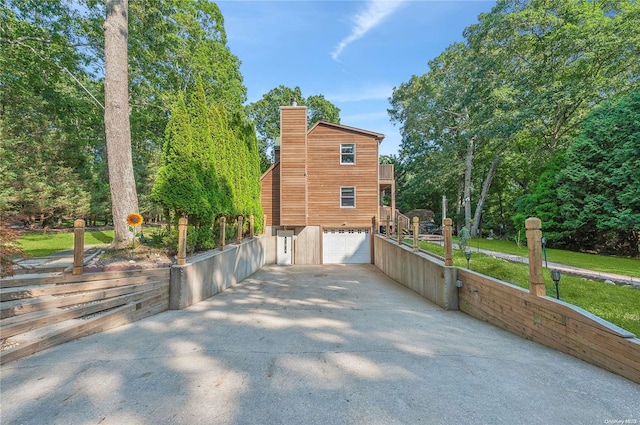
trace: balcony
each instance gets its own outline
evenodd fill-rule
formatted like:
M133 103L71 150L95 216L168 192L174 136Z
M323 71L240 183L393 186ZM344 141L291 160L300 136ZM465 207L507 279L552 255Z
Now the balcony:
M392 164L379 164L379 181L382 186L383 182L389 185L394 181L394 165Z

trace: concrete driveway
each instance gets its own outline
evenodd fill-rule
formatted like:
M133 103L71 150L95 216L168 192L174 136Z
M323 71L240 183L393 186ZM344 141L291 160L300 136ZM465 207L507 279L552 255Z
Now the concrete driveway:
M459 312L446 312L395 283L372 266L324 266L266 267L250 278L223 293L184 310L166 312L129 325L59 346L1 367L1 424L340 424L589 424L640 423L640 386L594 366L510 334Z

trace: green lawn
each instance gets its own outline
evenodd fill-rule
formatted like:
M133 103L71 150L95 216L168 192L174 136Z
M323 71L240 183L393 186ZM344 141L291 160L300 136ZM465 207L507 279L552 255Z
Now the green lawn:
M563 275L560 282L560 291L561 299L584 309L639 336L640 336L640 289L611 285L582 278ZM469 244L472 250L471 269L481 273L528 289L528 265L509 262L473 252L479 245L481 249L499 251L524 256L529 255L526 247L519 248L515 243L495 240L475 239ZM558 250L547 250L547 256L549 261L595 270L640 277L640 260L616 257L602 256ZM59 251L73 248L73 232L63 233L49 233L36 232L23 235L18 242L26 255L34 257L46 256ZM113 238L113 230L107 231L85 231L85 245L109 244ZM421 248L439 255L444 255L444 248L436 243L420 242ZM454 253L454 266L464 268L468 265L462 252L456 249ZM555 286L549 274L545 270L544 275L548 296L555 296Z
M591 270L618 274L635 277L640 277L640 258L635 259L622 257L606 256L586 253L582 253L556 249L546 249L546 256L548 261L576 267L585 268ZM523 244L519 248L515 242L503 240L472 239L469 243L469 247L473 250L477 249L479 243L479 248L528 257L528 248Z
M560 299L580 307L612 323L640 336L640 289L636 288L606 284L584 278L562 275L559 284ZM483 255L472 250L470 268L475 271L525 288L529 288L529 269L528 264L516 263ZM575 258L584 260L573 265L593 270L592 264L600 264L604 261L620 262L626 264L625 260L631 262L635 261L636 267L640 266L637 260L611 257L593 258L598 255L576 253ZM548 271L543 269L547 296L556 297L555 286ZM444 255L444 248L437 244L426 242L420 242L421 248L439 255ZM467 261L462 252L454 248L454 267L467 268ZM480 248L502 251L499 244L492 243L501 241L487 241L481 240ZM625 268L615 268L617 273L628 274ZM508 252L527 256L526 248L522 251ZM567 255L559 258L571 258L572 254L565 251ZM477 241L470 245L475 250ZM552 261L561 262L557 256ZM602 271L611 271L614 269L610 268ZM558 254L563 251L553 250ZM485 241L492 244L483 244ZM513 247L518 247L513 243Z
M18 244L26 255L32 257L41 257L50 255L56 252L73 248L74 240L74 236L73 232L56 233L50 233L34 232L25 234L18 240ZM113 230L105 231L87 231L84 235L84 241L85 245L94 245L109 244L113 239Z

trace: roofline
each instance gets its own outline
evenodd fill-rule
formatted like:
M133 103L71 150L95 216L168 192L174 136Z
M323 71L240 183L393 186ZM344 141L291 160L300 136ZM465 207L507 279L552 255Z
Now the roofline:
M307 132L308 134L319 125L323 125L337 129L353 131L364 135L372 137L378 140L379 144L385 138L384 134L379 133L348 126L340 124L333 123L321 120L315 123Z
M261 181L277 166L281 163L280 162L279 160L278 162L271 164L271 166L261 175L260 180Z

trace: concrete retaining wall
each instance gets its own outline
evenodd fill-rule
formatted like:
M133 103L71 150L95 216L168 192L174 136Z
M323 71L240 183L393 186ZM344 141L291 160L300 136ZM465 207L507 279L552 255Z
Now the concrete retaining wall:
M210 297L243 280L257 271L265 264L268 238L261 236L252 239L248 239L239 244L229 245L225 247L223 251L216 249L187 259L187 265L172 265L170 275L170 293L169 308L175 310L184 308Z
M414 252L411 247L400 245L395 241L379 235L374 235L374 262L377 267L388 276L446 310L458 310L458 293L456 285L457 275L457 269L453 267L445 267L444 262L421 252Z

